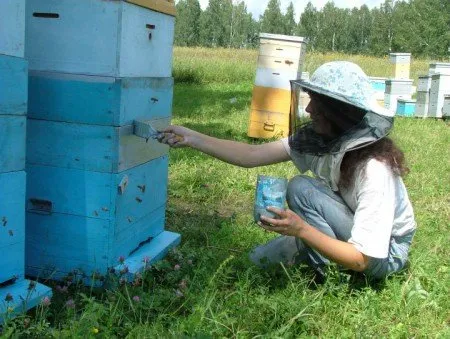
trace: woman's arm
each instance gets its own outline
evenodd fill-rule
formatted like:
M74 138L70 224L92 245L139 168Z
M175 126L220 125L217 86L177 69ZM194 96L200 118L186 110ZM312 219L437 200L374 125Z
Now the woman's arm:
M290 160L290 156L285 149L281 141L277 141L258 145L250 145L245 143L215 138L200 133L181 126L170 126L164 130L164 136L161 141L174 148L188 146L228 163L247 168L272 164Z
M276 232L283 235L288 235L297 237L309 246L317 251L332 261L354 271L362 272L368 267L369 257L357 250L353 244L343 241L335 239L321 232L309 224L301 218L294 212L290 210L282 210L271 207L267 208L278 215L281 219L274 219L261 216L261 220L266 224L260 224L260 226L268 230Z

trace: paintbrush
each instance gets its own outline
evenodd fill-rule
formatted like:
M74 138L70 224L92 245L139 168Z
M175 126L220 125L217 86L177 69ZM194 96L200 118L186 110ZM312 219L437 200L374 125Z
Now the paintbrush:
M149 139L155 139L159 141L159 140L163 138L163 133L158 131L151 125L150 120L134 120L134 134L142 138L146 138L147 143Z
M160 142L164 137L164 133L158 131L151 125L150 120L134 120L134 134L138 136L146 139L146 143L150 139L158 140ZM177 140L178 141L182 141L184 137L178 136L176 136Z

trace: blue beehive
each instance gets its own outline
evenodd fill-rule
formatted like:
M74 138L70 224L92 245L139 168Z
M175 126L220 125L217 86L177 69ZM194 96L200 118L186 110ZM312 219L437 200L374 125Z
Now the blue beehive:
M37 305L43 297L51 295L51 290L45 286L25 279L25 198L26 184L25 163L25 148L27 97L27 76L28 70L27 61L23 58L24 38L23 40L24 26L25 1L5 0L0 3L0 12L2 16L0 23L0 196L0 250L3 254L0 260L0 325L6 319Z
M59 279L76 271L84 274L86 283L93 282L88 278L93 274L105 275L112 267L122 268L125 264L132 275L148 265L143 259L157 260L180 241L180 235L164 230L165 210L167 197L168 147L153 140L146 140L133 135L133 120L138 119L151 120L154 127L159 130L169 124L172 110L173 82L171 74L174 17L123 1L86 0L74 6L71 0L30 0L27 9L26 54L30 61L29 92L29 118L27 124L27 242L26 257L27 273L31 275ZM119 266L118 257L125 257L125 262Z
M397 99L397 104L396 115L409 117L414 116L415 110L416 100L407 99L401 98Z

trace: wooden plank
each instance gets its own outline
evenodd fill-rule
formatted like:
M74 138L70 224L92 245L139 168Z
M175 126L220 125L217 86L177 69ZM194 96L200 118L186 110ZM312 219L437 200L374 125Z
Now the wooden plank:
M25 149L26 126L26 116L4 115L0 115L0 173L5 172L20 171L25 168L25 155L26 147Z
M170 0L125 0L127 1L134 4L154 10L158 12L164 13L169 15L176 16L176 9L174 1Z
M291 91L283 89L270 88L257 86L254 86L252 100L251 105L251 109L257 110L277 112L284 113L290 113L291 95Z
M106 1L88 0L82 1L73 6L73 0L46 1L36 0L28 0L26 8L26 42L27 48L25 52L31 70L50 71L66 73L102 75L118 77L170 77L172 69L172 51L175 17L153 11L122 1ZM44 17L41 13L53 13L54 17ZM79 24L81 19L83 25Z
M0 12L2 15L0 22L0 54L13 56L21 58L24 58L25 34L25 0L0 0Z
M170 117L172 109L173 85L173 78L117 78L44 72L31 72L29 79L29 109L28 116L35 119L116 126L131 125L134 119L141 118L149 119Z
M25 279L22 279L15 282L14 284L5 286L0 288L0 300L3 300L0 304L0 325L6 320L5 314L8 314L8 319L17 315L23 315L29 310L39 305L44 297L52 297L52 289L38 282ZM13 300L7 303L5 301L8 294Z
M27 164L32 165L39 165L79 169L98 172L118 173L160 157L167 154L169 147L154 140L146 140L133 134L133 125L118 127L69 123L28 119L27 144ZM170 120L169 118L155 120L153 126L158 129L168 125Z
M150 242L146 244L131 256L126 259L123 265L118 265L114 268L118 271L125 265L127 266L128 270L126 277L128 281L132 282L136 274L141 272L150 265L161 259L167 254L169 250L176 246L180 243L181 239L180 235L177 233L166 231L161 233ZM144 258L148 258L149 260L146 264L143 260Z
M0 115L6 114L7 115L25 115L27 111L27 103L28 91L27 87L28 81L28 64L25 59L3 55L0 55ZM1 24L0 22L0 35L1 33Z

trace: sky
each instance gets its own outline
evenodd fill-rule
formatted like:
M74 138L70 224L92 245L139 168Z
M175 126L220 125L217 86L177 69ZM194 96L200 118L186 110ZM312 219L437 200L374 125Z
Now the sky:
M334 0L335 7L346 8L360 7L365 4L371 9L375 7L379 7L380 4L384 3L384 0ZM269 0L244 0L247 6L247 11L251 13L255 19L258 19L260 15L262 15L267 6ZM309 0L280 0L282 13L285 13L285 11L291 1L294 5L295 13L295 18L297 22L300 16L307 4ZM312 4L318 9L320 9L330 0L311 0ZM203 10L207 7L209 0L199 0L201 6Z

